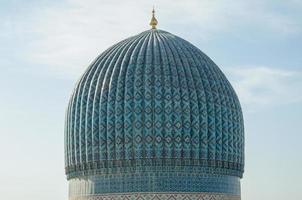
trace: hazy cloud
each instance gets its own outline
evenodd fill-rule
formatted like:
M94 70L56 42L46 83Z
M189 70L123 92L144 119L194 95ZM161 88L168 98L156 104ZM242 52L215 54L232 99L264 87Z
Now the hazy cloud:
M232 32L239 37L244 37L239 34L248 28L258 30L276 32L280 35L285 34L293 34L301 31L299 25L299 21L289 15L281 14L272 9L271 1L233 1L225 0L221 1L213 0L204 1L192 0L184 2L179 0L157 1L128 1L104 0L100 1L94 0L85 1L75 0L69 0L62 3L53 4L50 6L43 6L33 9L29 12L25 9L21 9L19 15L27 14L22 17L6 18L6 20L13 20L13 23L18 23L18 27L14 27L20 38L23 37L22 46L22 53L20 53L27 62L39 67L40 71L44 71L67 78L78 76L96 56L111 45L125 38L143 31L149 28L148 23L150 19L150 10L154 4L157 9L157 14L159 21L159 28L163 28L176 34L180 34L187 38L194 38L198 41L203 41L212 40L217 35L224 33Z
M227 68L227 74L231 81L244 107L248 108L250 111L256 108L261 109L267 107L286 104L298 102L302 102L302 71L287 70L274 68L265 66L249 66L251 67L231 68Z

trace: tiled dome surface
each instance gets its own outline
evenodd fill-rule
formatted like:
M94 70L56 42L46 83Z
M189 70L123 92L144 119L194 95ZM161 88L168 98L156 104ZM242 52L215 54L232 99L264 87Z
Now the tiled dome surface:
M243 119L239 101L232 87L224 75L213 61L192 44L176 36L164 31L153 29L122 41L103 52L89 67L78 82L74 90L67 110L65 134L65 151L66 173L69 178L85 175L109 174L114 172L139 171L157 171L166 170L203 171L218 174L242 176L244 164L244 140Z

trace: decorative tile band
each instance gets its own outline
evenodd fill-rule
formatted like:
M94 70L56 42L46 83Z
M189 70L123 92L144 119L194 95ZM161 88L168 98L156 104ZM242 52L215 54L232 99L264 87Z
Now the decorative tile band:
M223 161L215 160L205 160L183 159L136 159L132 160L108 160L91 162L87 163L83 163L75 166L70 166L65 168L68 179L76 178L80 176L90 176L108 174L114 174L125 173L159 171L163 172L170 171L184 172L205 173L236 176L242 177L243 171L242 172L243 166L239 165L241 164Z
M210 193L124 193L122 194L108 194L94 195L84 196L74 197L70 197L69 200L241 200L241 199L240 195L230 195L226 194Z
M146 172L144 173L132 173L103 176L88 176L69 180L69 193L70 197L74 197L110 193L124 193L147 192L196 192L217 193L221 193L240 196L240 178L233 176L218 175L210 174L198 174L190 173L168 172L165 173L161 172Z

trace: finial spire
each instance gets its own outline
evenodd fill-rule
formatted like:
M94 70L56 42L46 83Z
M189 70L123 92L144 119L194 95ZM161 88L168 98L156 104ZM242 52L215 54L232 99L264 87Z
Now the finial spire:
M153 5L152 16L150 23L150 27L151 25L152 29L156 29L156 27L158 23L157 19L155 17L155 12L154 7Z

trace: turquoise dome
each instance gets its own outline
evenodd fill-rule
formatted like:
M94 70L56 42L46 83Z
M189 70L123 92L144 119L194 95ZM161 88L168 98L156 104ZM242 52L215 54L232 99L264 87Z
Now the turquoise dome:
M188 42L170 33L161 30L151 29L117 43L108 49L95 59L79 80L73 92L67 109L65 135L65 154L66 172L68 179L89 175L108 175L132 172L138 173L148 171L169 171L196 172L241 177L244 169L244 137L243 118L239 101L231 85L223 73L212 60L197 48Z

